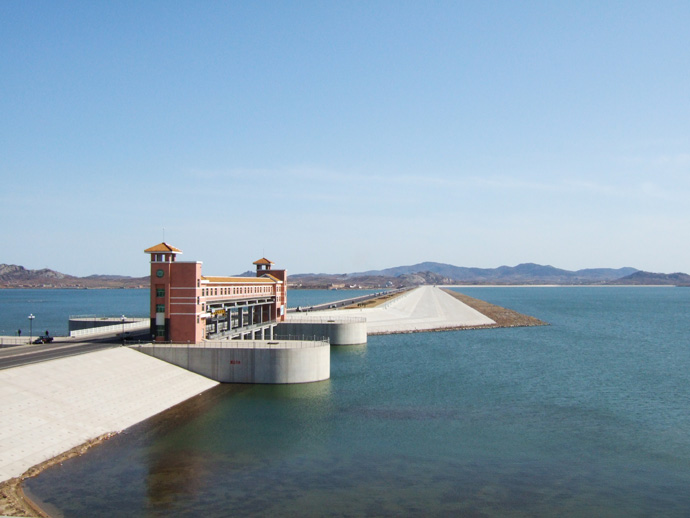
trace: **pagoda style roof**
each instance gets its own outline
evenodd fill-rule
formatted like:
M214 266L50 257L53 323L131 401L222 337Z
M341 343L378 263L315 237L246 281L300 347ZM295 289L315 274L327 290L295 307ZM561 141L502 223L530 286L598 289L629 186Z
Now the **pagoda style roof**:
M276 264L271 261L265 258L262 258L258 260L253 262L254 265L270 265Z
M145 250L144 253L182 253L182 251L164 242L156 245Z

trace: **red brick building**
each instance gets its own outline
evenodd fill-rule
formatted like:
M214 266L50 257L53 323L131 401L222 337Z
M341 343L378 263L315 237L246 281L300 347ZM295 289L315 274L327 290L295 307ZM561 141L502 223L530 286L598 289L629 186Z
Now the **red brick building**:
M166 243L161 243L145 250L151 257L151 331L157 341L165 341L198 343L205 339L272 339L274 325L285 320L287 299L287 270L274 270L272 262L264 258L255 261L256 277L202 276L202 263L177 261L177 257L182 251Z

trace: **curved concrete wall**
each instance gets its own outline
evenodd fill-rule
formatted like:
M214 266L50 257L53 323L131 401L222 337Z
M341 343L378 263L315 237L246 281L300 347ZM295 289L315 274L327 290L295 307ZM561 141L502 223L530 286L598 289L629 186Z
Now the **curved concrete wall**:
M303 337L328 337L331 345L359 345L367 343L367 325L365 320L354 322L338 322L337 320L333 322L323 321L318 322L302 321L292 321L280 323L276 328L276 335L283 337L290 336Z
M271 384L305 383L325 380L330 378L330 346L326 342L316 345L291 347L280 341L281 347L272 347L267 343L251 342L252 346L244 347L230 341L228 347L208 345L144 345L134 348L144 353L214 380L227 383L248 383Z

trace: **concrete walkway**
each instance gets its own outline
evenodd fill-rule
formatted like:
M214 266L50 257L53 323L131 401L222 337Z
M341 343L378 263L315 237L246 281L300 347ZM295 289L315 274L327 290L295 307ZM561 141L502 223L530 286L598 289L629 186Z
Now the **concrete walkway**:
M495 322L437 287L429 286L421 286L402 295L381 306L373 308L322 311L311 313L312 316L335 318L344 317L365 317L367 321L367 334L373 334L402 333L407 332L488 325L494 324ZM290 315L289 321L299 321L299 317Z
M2 404L0 415L0 482L23 474L29 468L108 432L117 432L146 419L216 385L214 381L126 348L117 348L13 368L0 371L0 400Z

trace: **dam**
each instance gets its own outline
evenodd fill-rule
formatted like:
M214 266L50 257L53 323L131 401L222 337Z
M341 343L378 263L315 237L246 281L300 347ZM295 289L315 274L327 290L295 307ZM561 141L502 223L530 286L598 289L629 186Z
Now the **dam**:
M291 325L297 330L299 325L307 330L316 317L323 323L348 322L363 322L362 327L358 332L364 331L367 335L378 334L390 334L494 326L496 322L438 287L432 286L421 286L402 293L379 306L369 308L329 309L312 313L289 313L284 326ZM361 339L361 335L357 335L357 340Z
M155 342L133 346L134 350L164 361L216 381L226 383L278 384L305 383L327 380L330 376L330 343L325 340L256 341L242 340L243 341L226 340L213 342L208 340L198 344L159 344Z
M151 257L150 319L104 318L95 326L87 326L74 318L66 343L56 339L55 347L72 356L55 359L34 354L38 346L20 345L0 353L0 394L5 402L0 420L0 482L30 476L30 468L49 462L67 451L119 432L222 383L298 384L329 380L331 346L366 344L369 335L490 327L499 325L495 320L449 293L431 285L383 295L380 299L364 303L366 297L331 303L325 310L287 313L287 272L273 268L273 263L265 258L255 261L256 277L202 276L202 263L176 261L181 251L165 242L145 250ZM129 346L104 348L96 331L121 336L123 340L131 333L142 332L149 340ZM89 342L77 342L79 336L88 338ZM18 343L9 336L5 343Z
M217 385L219 381L247 383L300 383L308 380L327 379L330 374L330 344L317 340L281 345L280 340L210 340L196 344L169 344L154 342L133 347L120 347L0 370L0 386L5 401L0 424L0 481L20 476L31 467L104 434L118 432ZM338 320L357 326L356 334L350 337L355 341L366 340L366 334L405 332L487 324L493 322L436 287L422 287L410 291L378 308L316 312L309 315L292 314L285 322L302 319L301 325L329 325ZM21 355L33 346L17 346ZM312 356L307 360L296 358L304 353ZM318 316L319 322L308 322Z
M3 409L0 419L0 482L20 476L29 468L104 434L121 431L131 426L217 385L215 381L124 347L119 347L90 353L0 370L0 393L3 399Z

